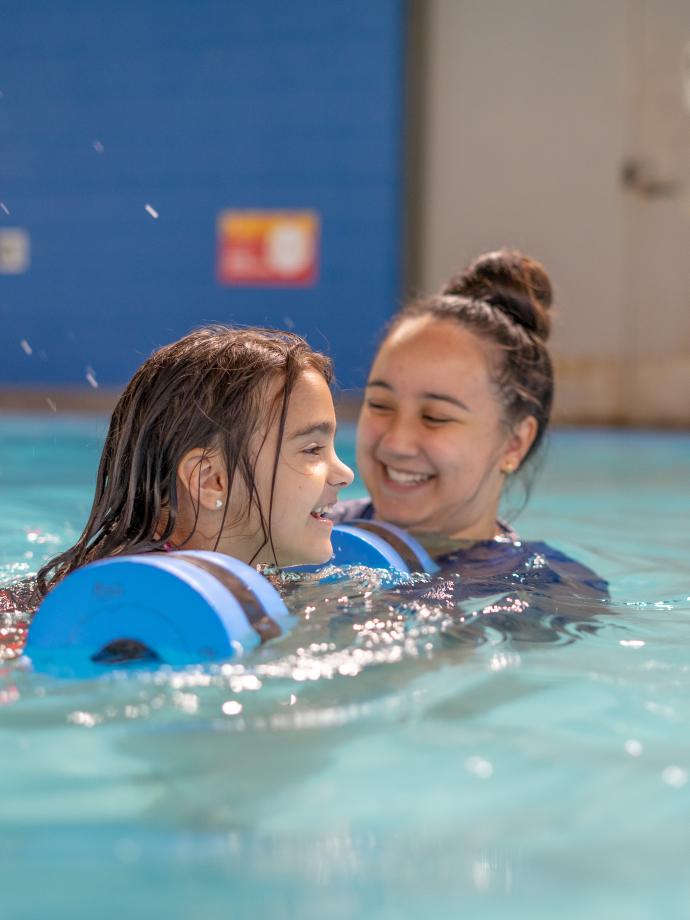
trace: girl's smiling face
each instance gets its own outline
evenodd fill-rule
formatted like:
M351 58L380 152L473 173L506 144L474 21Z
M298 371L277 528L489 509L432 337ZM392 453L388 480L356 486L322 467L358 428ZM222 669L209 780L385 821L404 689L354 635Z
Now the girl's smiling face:
M508 431L500 404L491 382L491 351L479 338L455 322L424 316L403 320L384 342L371 369L358 428L357 463L379 518L418 531L441 533L461 539L491 539L496 533L496 516L506 473L516 470L530 447L537 427L531 415Z
M275 558L270 543L263 548L257 562L275 562L281 566L325 562L332 556L331 536L332 522L323 515L329 506L337 501L339 489L350 484L354 474L336 455L334 443L336 421L332 397L328 385L321 374L314 370L306 370L299 378L290 396L282 443L277 465L270 523L270 529ZM270 508L275 453L278 440L278 420L274 419L257 457L255 472L256 487L266 514Z
M268 563L282 566L325 563L332 555L331 534L333 523L323 515L337 499L339 489L352 483L353 473L336 455L334 445L336 419L329 385L320 371L308 369L300 374L290 394L281 439L279 402L282 398L282 379L269 389L262 403L267 415L267 422L255 431L250 448L250 470L246 476L238 475L230 483L226 461L219 449L193 448L183 457L178 472L179 511L172 544L190 549L210 549L225 553L248 563Z

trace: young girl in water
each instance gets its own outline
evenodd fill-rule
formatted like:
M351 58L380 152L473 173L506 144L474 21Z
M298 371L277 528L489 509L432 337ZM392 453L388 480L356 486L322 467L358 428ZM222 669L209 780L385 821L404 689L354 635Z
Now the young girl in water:
M114 409L99 466L94 500L86 526L76 544L47 563L38 573L38 594L42 595L75 568L106 556L177 549L204 549L226 553L248 563L292 564L325 562L331 555L331 523L324 514L337 499L338 490L352 481L352 471L339 461L334 449L335 417L329 385L332 373L329 359L313 351L298 335L263 329L236 329L214 325L196 331L154 353L135 374Z
M590 571L547 545L525 543L497 516L505 483L529 466L542 443L549 423L554 387L552 362L547 348L553 287L541 264L516 251L502 250L481 255L463 272L451 278L438 295L408 304L393 318L371 368L358 426L357 463L370 499L340 503L333 512L336 521L375 517L413 531L433 551L443 568L460 572L463 595L492 593L508 584L551 585L550 593L572 594L602 597L607 586Z

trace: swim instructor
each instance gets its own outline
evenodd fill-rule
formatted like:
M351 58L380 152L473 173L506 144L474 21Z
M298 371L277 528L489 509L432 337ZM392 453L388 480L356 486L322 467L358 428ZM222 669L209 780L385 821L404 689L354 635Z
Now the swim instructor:
M545 557L556 580L572 577L587 594L605 595L607 586L596 575L545 544L525 545L498 515L502 493L511 477L528 474L549 426L554 387L553 366L547 345L551 324L552 285L543 265L517 251L505 249L480 255L467 269L450 279L438 295L406 304L392 319L370 370L357 431L357 464L370 498L338 503L332 516L339 521L375 517L405 528L435 547L439 563L456 566L469 579L474 562L477 577L485 579L488 570L512 575L536 554Z

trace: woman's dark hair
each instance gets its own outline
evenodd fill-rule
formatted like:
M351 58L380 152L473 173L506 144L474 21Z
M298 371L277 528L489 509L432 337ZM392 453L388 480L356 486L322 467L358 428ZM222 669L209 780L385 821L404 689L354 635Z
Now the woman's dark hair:
M549 424L554 387L552 362L546 344L550 331L549 309L552 302L552 287L547 273L541 264L516 250L503 249L481 255L463 271L451 277L438 295L412 302L404 307L395 315L389 328L389 334L405 320L429 315L438 320L456 322L494 347L492 383L503 408L505 422L510 427L531 414L537 421L537 434L525 460L536 452Z
M121 396L112 415L99 466L94 500L85 529L74 546L46 563L38 572L37 585L41 596L77 566L115 554L161 550L173 533L178 515L177 470L182 457L194 447L220 452L227 466L228 492L239 477L248 492L248 508L257 507L264 541L257 552L271 542L271 519L276 473L290 396L301 374L309 368L318 371L329 384L332 378L332 363L295 334L267 329L237 329L219 325L204 327L155 352L135 374ZM277 416L279 423L269 508L262 507L254 476L256 451L251 448L254 433L264 434ZM267 403L271 383L281 382L274 397Z

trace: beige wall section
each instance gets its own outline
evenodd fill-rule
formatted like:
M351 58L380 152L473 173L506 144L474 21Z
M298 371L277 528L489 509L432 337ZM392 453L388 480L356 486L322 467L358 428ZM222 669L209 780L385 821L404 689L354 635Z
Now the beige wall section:
M626 317L624 301L625 203L619 176L628 143L628 12L625 0L581 0L577 3L548 0L421 0L425 19L423 67L424 104L420 106L419 127L424 138L420 172L413 183L415 289L427 292L438 288L443 279L482 250L514 244L543 261L553 277L560 307L552 343L558 369L557 414L563 420L626 421Z

